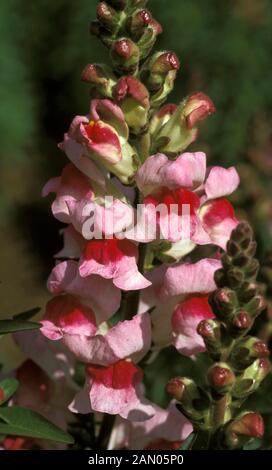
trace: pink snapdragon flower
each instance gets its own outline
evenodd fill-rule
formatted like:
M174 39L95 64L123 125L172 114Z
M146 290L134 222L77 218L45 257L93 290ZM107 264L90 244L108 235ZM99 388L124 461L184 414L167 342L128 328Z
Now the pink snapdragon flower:
M174 403L171 403L166 410L154 404L154 416L148 420L141 422L132 422L118 417L116 423L113 429L109 444L109 450L127 449L130 450L175 450L180 449L182 443L193 430L191 423L178 411Z
M93 164L102 175L103 173L103 168L113 173L121 179L124 183L128 183L134 174L137 168L137 160L135 151L128 142L129 130L123 112L120 107L108 99L102 100L92 100L90 107L90 114L86 116L76 116L73 121L67 134L65 135L64 140L60 146L65 152L72 162L82 171L89 176L96 178L96 172L92 173ZM86 168L86 158L92 160L92 166ZM84 159L82 164L82 155L84 155ZM101 182L101 178L97 179Z
M152 286L145 290L142 294L139 310L141 312L147 311L155 307L151 314L153 327L152 336L154 350L158 350L172 343L183 355L192 355L205 350L204 341L197 332L197 326L204 319L208 319L214 317L206 296L217 288L214 279L214 274L221 266L221 261L213 259L204 259L194 263L180 263L169 266L161 266L153 270L148 276L152 283Z
M149 286L151 283L139 272L137 264L138 256L138 249L135 244L128 240L118 240L116 237L108 240L92 240L86 244L79 266L79 273L84 278L93 274L99 275L106 279L112 279L115 286L124 290L134 290L143 289Z
M48 281L48 288L51 293L55 295L64 294L70 294L80 299L83 304L90 307L95 314L97 324L99 324L112 316L120 308L121 294L119 289L113 285L112 281L105 279L98 275L94 275L84 278L79 275L78 262L71 260L57 264L52 271Z
M239 183L239 177L234 167L227 169L219 167L213 167L207 171L206 166L206 155L200 151L195 153L185 153L179 156L175 161L170 161L164 154L157 154L148 158L136 174L136 181L140 190L145 196L144 203L146 207L146 216L147 220L153 220L153 210L163 203L169 210L162 214L157 213L157 232L162 233L165 239L174 242L181 240L180 233L173 232L173 225L182 229L182 218L185 205L189 208L190 222L190 240L195 244L206 244L213 243L224 249L232 231L238 223L231 205L225 198L235 190ZM177 210L174 214L170 210L172 205L176 205Z
M72 410L81 413L88 413L93 411L119 415L127 419L144 420L150 418L154 413L153 406L143 397L142 388L142 370L135 364L150 350L151 340L151 328L149 314L137 315L131 320L120 322L104 334L99 333L90 338L78 337L70 335L66 344L78 358L88 363L86 367L86 383L84 389L77 394L71 406Z

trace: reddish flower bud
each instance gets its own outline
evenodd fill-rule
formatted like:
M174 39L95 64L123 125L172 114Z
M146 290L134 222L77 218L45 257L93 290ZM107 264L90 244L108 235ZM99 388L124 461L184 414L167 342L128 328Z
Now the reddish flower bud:
M171 380L170 380L166 386L166 391L170 396L178 401L181 401L186 388L186 386L183 380L184 379L179 377Z
M224 393L228 392L232 388L235 381L235 376L231 369L227 364L223 363L217 363L211 367L208 371L208 381L211 386L215 390L220 393Z
M114 9L110 7L107 3L103 1L103 2L99 3L97 7L97 18L102 25L108 30L113 33L118 29L119 20L119 16Z
M199 121L204 119L211 114L215 112L215 107L212 101L208 96L203 93L199 92L194 94L190 96L186 103L185 111L186 121L188 129L193 129Z
M2 401L3 402L5 398L5 394L3 389L1 387L0 390L0 405Z
M238 417L238 418L234 420L226 427L225 434L225 443L228 448L235 449L240 448L246 444L251 438L262 438L264 433L264 423L262 418L259 414L251 412L245 412Z
M146 127L148 120L148 112L150 107L149 102L149 95L148 91L145 87L136 77L130 76L123 76L118 82L113 91L113 96L123 111L128 125L129 125L131 131L135 134L141 133Z
M111 51L111 55L116 67L119 72L132 74L137 70L139 62L140 56L139 48L137 46L131 39L127 38L123 38L114 42Z
M240 311L235 317L233 321L233 327L239 330L246 330L250 328L252 326L253 322L251 318L247 312L245 311Z
M116 79L111 72L110 68L103 64L88 64L83 71L81 77L82 81L88 82L96 87L104 96L108 97L112 97L112 88L116 83Z

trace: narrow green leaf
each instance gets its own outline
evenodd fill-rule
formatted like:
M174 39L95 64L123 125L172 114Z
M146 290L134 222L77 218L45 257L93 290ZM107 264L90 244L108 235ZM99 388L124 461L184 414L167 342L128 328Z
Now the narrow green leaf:
M40 311L40 307L35 307L35 308L25 311L15 315L13 315L13 319L19 320L23 320L25 321L29 320L34 316Z
M72 437L37 413L29 409L14 406L12 407L4 407L0 408L0 418L3 422L0 421L0 434L7 435L14 435L49 440L70 444L74 442Z
M0 335L11 333L19 331L30 330L38 329L42 326L39 323L20 320L14 320L10 319L12 320L0 320Z
M257 439L253 439L243 447L243 450L256 450L260 448L262 444L262 440L255 438Z
M189 450L191 447L196 436L196 434L195 433L191 433L185 440L180 448L180 450Z
M8 378L3 380L0 382L0 405L1 405L8 401L13 395L16 391L18 387L19 383L16 379L12 378Z

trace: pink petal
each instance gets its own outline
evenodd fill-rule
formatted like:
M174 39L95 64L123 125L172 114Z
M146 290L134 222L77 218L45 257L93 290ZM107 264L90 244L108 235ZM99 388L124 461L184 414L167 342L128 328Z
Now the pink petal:
M127 240L119 240L115 238L114 239L104 240L91 240L86 246L82 261L80 262L79 271L82 277L90 276L92 274L96 274L108 279L113 279L113 281L116 286L125 290L135 290L146 287L151 284L138 272L137 262L138 254L138 248L131 242Z
M179 447L181 446L181 442L186 439L193 430L191 423L178 411L174 404L171 404L166 410L154 405L155 415L150 419L143 422L133 423L131 425L131 429L129 435L129 441L128 443L129 449L136 450L142 450L147 448L151 449L155 447L157 443L164 441L170 445L173 443L180 441Z
M214 199L223 197L232 194L236 190L239 185L240 181L239 175L234 167L231 167L227 169L220 167L212 167L207 178L205 185L205 190L207 199Z
M79 275L78 268L78 263L74 261L67 261L58 264L53 270L48 281L48 289L53 294L67 293L78 296L82 299L82 301L91 307L96 316L97 324L99 324L112 316L120 307L121 295L120 290L113 285L111 281L108 281L99 276L94 275L84 279Z
M197 327L202 320L213 318L214 316L213 312L209 304L207 296L203 297L197 296L199 297L190 297L176 306L172 318L173 338L173 342L176 348L181 354L190 356L206 350L202 337L197 332Z
M208 234L210 238L212 243L219 246L223 249L226 249L226 245L230 237L232 232L238 224L238 220L236 219L233 207L227 199L218 199L206 203L201 209L200 213L200 217L202 220L204 229Z
M83 304L75 297L71 295L61 295L50 300L47 304L45 313L41 322L43 326L40 331L48 338L52 340L58 340L67 335L80 335L91 336L95 334L96 328L95 316L93 312L90 308Z
M167 269L161 293L162 298L166 298L170 296L175 296L183 294L204 293L212 292L216 287L214 279L214 274L221 266L221 261L214 259L203 259L194 264L190 263L182 263L171 266Z
M105 187L106 183L105 176L95 163L84 153L84 149L81 143L76 142L76 141L68 136L69 135L65 133L64 140L60 145L60 148L65 152L67 156L71 161L80 171L98 184L102 187Z
M126 141L128 138L128 127L125 121L124 113L119 106L115 104L110 100L106 99L102 100L97 99L91 101L90 112L90 118L96 121L100 120L113 126L119 135L123 137Z
M80 258L82 251L84 247L85 241L81 235L74 229L72 225L70 225L66 228L61 230L60 232L63 236L64 246L59 252L53 256L58 259L64 258L69 259L76 259Z
M136 384L141 382L142 376L142 371L131 362L121 361L109 367L95 366L89 366L87 370L92 382L90 393L90 401L92 410L115 415L116 414L127 414L128 410L136 408L139 402L136 390Z
M120 322L109 330L104 336L100 334L87 338L80 337L77 342L72 338L68 338L68 344L66 340L66 345L72 350L78 359L84 362L98 365L107 366L119 361L130 357L134 362L138 362L149 351L151 344L151 323L149 314L134 316L132 320Z
M206 155L200 151L195 153L185 153L179 156L175 161L170 161L164 154L159 154L149 157L141 167L136 175L136 181L139 188L145 195L153 192L160 187L166 187L170 189L175 189L183 187L188 188L193 188L202 184L204 180L206 171Z

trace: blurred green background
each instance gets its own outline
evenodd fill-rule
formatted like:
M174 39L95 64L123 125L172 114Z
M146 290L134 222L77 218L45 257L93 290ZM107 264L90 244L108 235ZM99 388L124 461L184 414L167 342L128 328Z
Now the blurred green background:
M96 0L59 0L55 2L47 0L8 0L0 3L0 46L1 68L0 80L1 182L2 195L0 200L1 248L0 278L1 300L1 314L6 315L37 305L43 305L46 298L45 280L53 263L52 254L60 248L61 241L58 235L59 224L50 216L49 200L43 201L40 196L41 188L48 178L59 173L66 160L56 146L74 115L88 111L88 87L80 81L80 73L87 62L107 60L107 53L97 40L89 36L89 21L95 17ZM238 164L243 183L234 200L241 217L248 216L254 225L261 255L270 247L272 236L271 178L272 172L272 65L272 1L265 0L150 0L149 7L164 27L164 33L159 39L157 48L172 49L178 53L182 63L172 100L179 100L189 92L201 90L210 95L217 107L217 113L205 122L196 147L207 151L210 162L222 165Z

